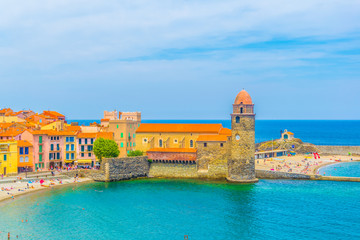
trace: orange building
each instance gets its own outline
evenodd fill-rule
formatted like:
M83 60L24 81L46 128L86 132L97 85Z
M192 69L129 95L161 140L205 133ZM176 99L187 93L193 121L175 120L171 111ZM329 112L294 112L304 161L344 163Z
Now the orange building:
M33 146L30 142L22 140L18 140L20 141L17 141L18 161L17 168L18 166L18 173L23 172L31 172L34 170L33 153Z

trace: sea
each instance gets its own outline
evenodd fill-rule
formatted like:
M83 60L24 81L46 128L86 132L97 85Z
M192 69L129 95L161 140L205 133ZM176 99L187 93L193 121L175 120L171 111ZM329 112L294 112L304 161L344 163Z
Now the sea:
M256 120L255 135L255 139L256 143L280 138L281 131L286 129L294 133L296 138L300 138L302 141L319 145L333 145L356 146L360 146L360 120ZM231 120L142 120L142 123L220 123L227 128L231 128ZM81 125L88 125L93 122L101 122L98 120L68 120L68 123L77 122Z
M127 181L104 183L87 183L75 186L69 186L17 197L16 199L0 205L0 239L7 239L9 231L12 239L40 240L44 239L61 240L121 240L126 239L139 240L269 240L310 239L314 240L333 239L351 240L360 239L360 183L349 182L283 180L261 180L256 184L237 185L219 181L162 179L140 179Z

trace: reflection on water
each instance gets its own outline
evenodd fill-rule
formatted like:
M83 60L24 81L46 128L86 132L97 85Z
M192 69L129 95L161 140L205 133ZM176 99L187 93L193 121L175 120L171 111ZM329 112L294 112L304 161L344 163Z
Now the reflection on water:
M167 239L184 239L184 235L188 235L190 239L332 239L336 236L340 239L360 239L360 207L358 203L360 199L360 183L313 181L275 181L262 180L257 184L239 185L210 181L188 180L143 179L138 180L110 183L95 183L80 185L73 191L72 186L31 195L16 200L0 207L0 239L7 239L7 231L19 235L19 239ZM27 219L29 223L21 223L22 219Z

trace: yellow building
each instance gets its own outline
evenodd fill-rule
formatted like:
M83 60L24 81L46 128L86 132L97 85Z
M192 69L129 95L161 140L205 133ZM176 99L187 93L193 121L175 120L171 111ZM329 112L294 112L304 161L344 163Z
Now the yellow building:
M227 135L231 134L231 129L223 128L221 124L154 124L150 124L146 123L141 125L136 131L137 138L136 139L136 150L140 150L146 152L151 149L156 148L181 148L183 149L196 148L196 141L200 135Z
M5 141L0 141L0 175L2 175L6 176L10 174L17 174L18 152L17 145L17 141L13 140L7 140Z

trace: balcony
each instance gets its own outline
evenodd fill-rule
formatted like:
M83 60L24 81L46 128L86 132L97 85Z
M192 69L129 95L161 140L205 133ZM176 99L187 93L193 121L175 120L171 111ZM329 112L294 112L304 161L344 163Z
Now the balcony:
M61 152L62 150L62 148L57 149L57 148L53 149L50 149L50 152Z

